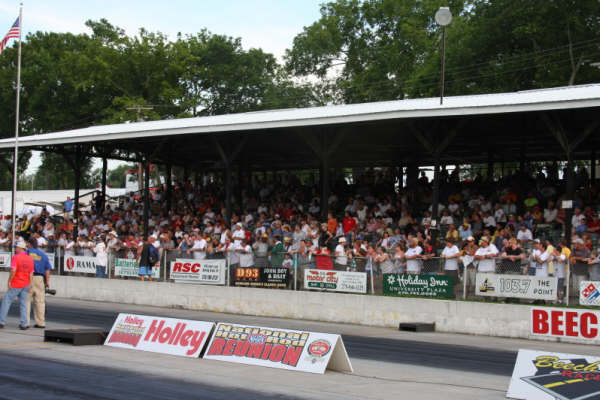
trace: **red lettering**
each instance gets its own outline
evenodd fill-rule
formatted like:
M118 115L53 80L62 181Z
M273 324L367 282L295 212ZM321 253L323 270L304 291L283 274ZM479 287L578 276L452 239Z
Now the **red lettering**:
M179 340L182 335L184 332L187 325L188 324L183 323L182 322L181 327L175 336L175 338L173 342L174 345L176 345L179 343L180 346L181 344L181 342Z
M172 334L172 329L168 327L165 327L160 333L159 340L158 338L159 343L164 343L168 341Z
M173 272L181 272L182 263L178 262L175 262L173 268Z
M299 347L291 346L289 347L288 347L284 358L282 362L284 364L296 367L297 364L301 355L303 348L304 347Z
M225 344L225 339L221 338L215 338L212 343L210 348L208 352L209 355L221 355ZM187 331L185 335L184 333L184 337L187 333Z
M280 362L285 354L286 350L285 346L281 345L278 345L274 346L269 357L269 360L273 362Z
M597 316L592 313L586 312L580 315L580 332L583 337L589 339L595 338L598 334L597 328L590 327L590 325L596 325L598 322Z
M187 346L189 342L189 338L193 335L193 331L192 330L188 330L181 335L181 338L179 343L183 346ZM224 340L222 339L217 339L220 340Z
M232 355L237 342L237 341L233 339L229 339L224 347L222 355L232 356L230 355Z
M246 341L242 341L244 342L238 342L235 349L234 354L235 355L240 357L244 357L246 354L250 346L250 342Z
M205 336L205 332L195 331L190 341L192 348L186 352L187 355L191 355L199 351L201 345L203 341Z
M264 348L263 352L260 358L264 360L267 360L270 352L271 350L272 344L268 343L264 346Z
M579 333L574 329L578 326L577 317L577 312L566 312L565 314L566 336L577 337Z
M548 319L548 315L546 311L537 309L532 309L532 330L534 334L547 334L549 330L549 326L547 321Z
M183 272L189 272L190 270L191 264L189 263L185 263L183 266Z
M174 330L173 329L173 334L171 335L169 339L168 344L173 344L173 342L179 332L179 329L183 328L181 323L177 323Z
M551 314L551 331L552 335L555 335L560 336L564 335L564 331L560 329L563 324L563 320L561 318L563 315L563 311L552 311Z
M156 325L158 321L157 320L153 320L144 340L144 341L148 341L151 335L154 334L154 335L151 340L152 342L156 342L157 339L161 330L164 325L164 320L159 323L161 324Z
M255 343L252 343L249 350L247 354L247 357L255 358L259 358L262 352L264 347L264 343L259 344Z
M197 273L200 271L200 264L194 264L192 267L192 272Z
M565 377L572 377L573 372L569 370L563 370L562 372L562 376Z

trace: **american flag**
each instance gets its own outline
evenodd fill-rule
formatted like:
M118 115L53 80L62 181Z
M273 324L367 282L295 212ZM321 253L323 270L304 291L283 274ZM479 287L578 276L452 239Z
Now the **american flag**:
M3 51L7 43L10 38L19 38L20 36L20 23L19 25L20 20L18 17L6 35L2 40L0 43L0 53Z

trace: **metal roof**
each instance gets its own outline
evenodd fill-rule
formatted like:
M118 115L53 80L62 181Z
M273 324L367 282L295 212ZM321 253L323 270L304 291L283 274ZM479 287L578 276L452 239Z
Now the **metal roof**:
M439 104L439 98L412 99L393 101L294 109L273 110L225 115L96 126L81 129L19 137L19 147L25 147L113 141L203 133L237 132L258 130L340 124L398 119L442 117L512 113L551 110L561 110L594 107L600 107L600 84L585 85L506 93L445 97L443 106ZM0 139L0 148L10 148L14 146L14 138Z

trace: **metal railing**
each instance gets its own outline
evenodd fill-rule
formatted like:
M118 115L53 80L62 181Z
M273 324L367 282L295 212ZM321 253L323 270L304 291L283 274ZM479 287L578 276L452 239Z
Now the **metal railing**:
M343 292L366 294L391 294L388 280L417 281L428 279L439 283L445 280L452 283L452 292L441 297L467 300L496 301L512 298L521 303L530 303L540 299L522 297L535 277L543 281L557 281L555 300L543 300L551 303L578 304L581 282L591 280L589 264L579 263L571 266L568 262L563 267L555 261L553 274L538 271L537 265L528 258L514 260L498 257L491 259L493 267L485 269L485 273L494 276L484 285L477 275L483 273L480 260L464 255L456 259L450 259L429 255L411 260L390 254L383 258L380 254L369 257L338 256L327 254L291 252L267 253L254 251L245 258L239 251L208 251L195 258L193 254L177 249L173 250L159 249L160 258L153 270L153 280L180 283L204 283L231 286ZM54 266L51 274L94 277L96 273L89 264L95 262L95 255L82 249L66 252L57 246L52 253L47 252ZM108 250L108 259L105 279L139 279L138 271L137 248L120 247ZM201 265L209 265L212 270L206 273L207 279L187 279L186 273L191 276ZM10 267L9 249L0 246L0 267ZM488 293L492 280L503 289L511 288L515 295L505 295L507 290ZM87 269L79 269L73 261L80 261ZM173 269L183 268L175 275ZM393 294L404 295L402 291Z

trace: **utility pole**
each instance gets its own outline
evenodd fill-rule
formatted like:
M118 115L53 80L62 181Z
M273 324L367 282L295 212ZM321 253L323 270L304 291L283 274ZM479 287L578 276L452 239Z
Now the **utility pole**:
M141 113L142 110L151 110L155 107L146 105L147 106L141 105L133 105L135 106L127 107L126 110L135 110L136 112L136 122L143 122L143 119ZM143 183L142 179L143 175L143 167L142 163L138 163L138 188L140 192L143 188Z

